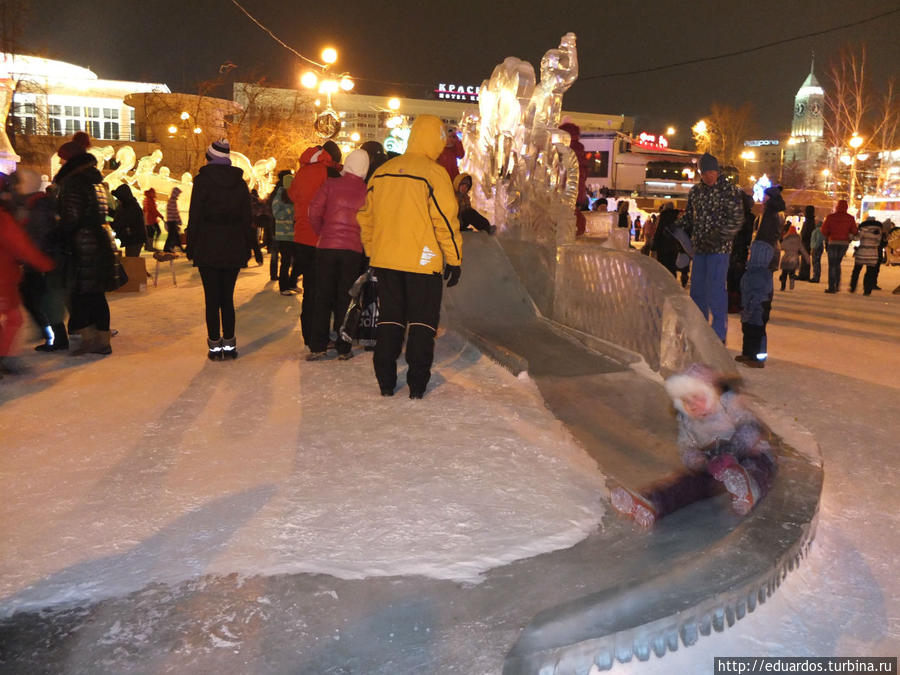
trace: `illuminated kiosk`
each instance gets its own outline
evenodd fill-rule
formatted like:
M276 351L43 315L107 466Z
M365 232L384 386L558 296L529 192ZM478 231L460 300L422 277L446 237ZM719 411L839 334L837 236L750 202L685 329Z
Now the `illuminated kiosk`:
M479 110L462 120L466 155L460 168L474 176L473 202L499 227L497 237L463 233L463 275L466 282L445 291L447 323L515 374L526 371L538 387L548 408L565 423L611 481L638 489L677 468L676 426L661 378L699 361L737 379L734 362L681 286L658 262L632 251L616 251L574 237L577 164L559 123L562 96L578 75L574 34L569 34L542 59L539 82L531 65L509 56L480 88ZM575 546L493 570L484 585L455 600L496 607L502 588L530 589L526 601L518 592L517 624L523 627L505 659L504 673L586 673L593 667L609 669L615 661L645 660L693 643L702 635L729 627L767 598L806 553L814 535L823 475L820 463L776 440L782 465L775 486L751 514L742 519L730 513L724 500L702 501L659 521L652 533L639 533L613 513L603 527ZM531 618L518 623L530 608Z

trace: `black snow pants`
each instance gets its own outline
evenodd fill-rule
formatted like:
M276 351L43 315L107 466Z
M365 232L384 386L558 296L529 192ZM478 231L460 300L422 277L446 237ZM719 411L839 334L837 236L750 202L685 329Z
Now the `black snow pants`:
M373 268L378 280L379 317L376 332L376 344L373 359L375 374L381 390L394 392L397 380L397 362L403 347L404 337L408 331L405 355L408 366L407 381L411 396L422 397L430 379L434 353L434 343L439 320L443 286L443 280L440 274L422 274L382 268Z

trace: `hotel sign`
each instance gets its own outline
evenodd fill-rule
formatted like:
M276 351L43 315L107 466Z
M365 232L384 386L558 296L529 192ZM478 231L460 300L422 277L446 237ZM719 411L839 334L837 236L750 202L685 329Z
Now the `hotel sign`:
M631 142L639 146L654 149L664 150L668 149L668 141L664 135L657 136L646 132L641 132L639 136Z
M459 101L474 102L478 101L479 86L442 83L439 83L434 91L435 94L438 99Z

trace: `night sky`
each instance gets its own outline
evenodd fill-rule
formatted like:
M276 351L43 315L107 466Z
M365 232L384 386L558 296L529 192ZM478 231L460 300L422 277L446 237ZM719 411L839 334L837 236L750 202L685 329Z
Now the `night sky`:
M811 51L815 49L818 79L825 85L825 66L843 44L866 43L873 80L880 87L888 77L900 75L900 12L877 21L735 57L637 75L583 79L595 75L636 70L725 53L845 24L900 7L897 0L865 0L853 3L838 0L733 2L644 0L640 2L559 2L557 10L547 11L549 3L520 0L514 3L439 3L428 0L357 1L304 3L281 0L238 0L287 44L317 61L322 47L332 43L341 52L337 68L357 78L359 93L412 95L424 98L437 82L479 84L505 56L518 56L538 67L541 56L569 30L577 34L581 77L563 98L565 110L634 115L638 130L659 131L672 124L678 128L677 146L689 137L689 126L707 112L711 103L754 103L759 138L789 133L794 95L808 73ZM264 76L275 85L294 86L305 65L253 24L230 0L77 0L34 0L19 50L90 67L100 78L164 82L174 91L196 92L196 81L217 77L220 65L230 62L239 66L229 74L239 81L255 81Z

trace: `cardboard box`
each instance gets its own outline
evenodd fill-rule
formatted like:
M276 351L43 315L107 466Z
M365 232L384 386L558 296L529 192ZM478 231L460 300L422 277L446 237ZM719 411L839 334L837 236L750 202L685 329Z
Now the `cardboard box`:
M121 260L129 281L115 292L142 292L147 290L147 283L148 279L145 259L140 257L122 257Z

